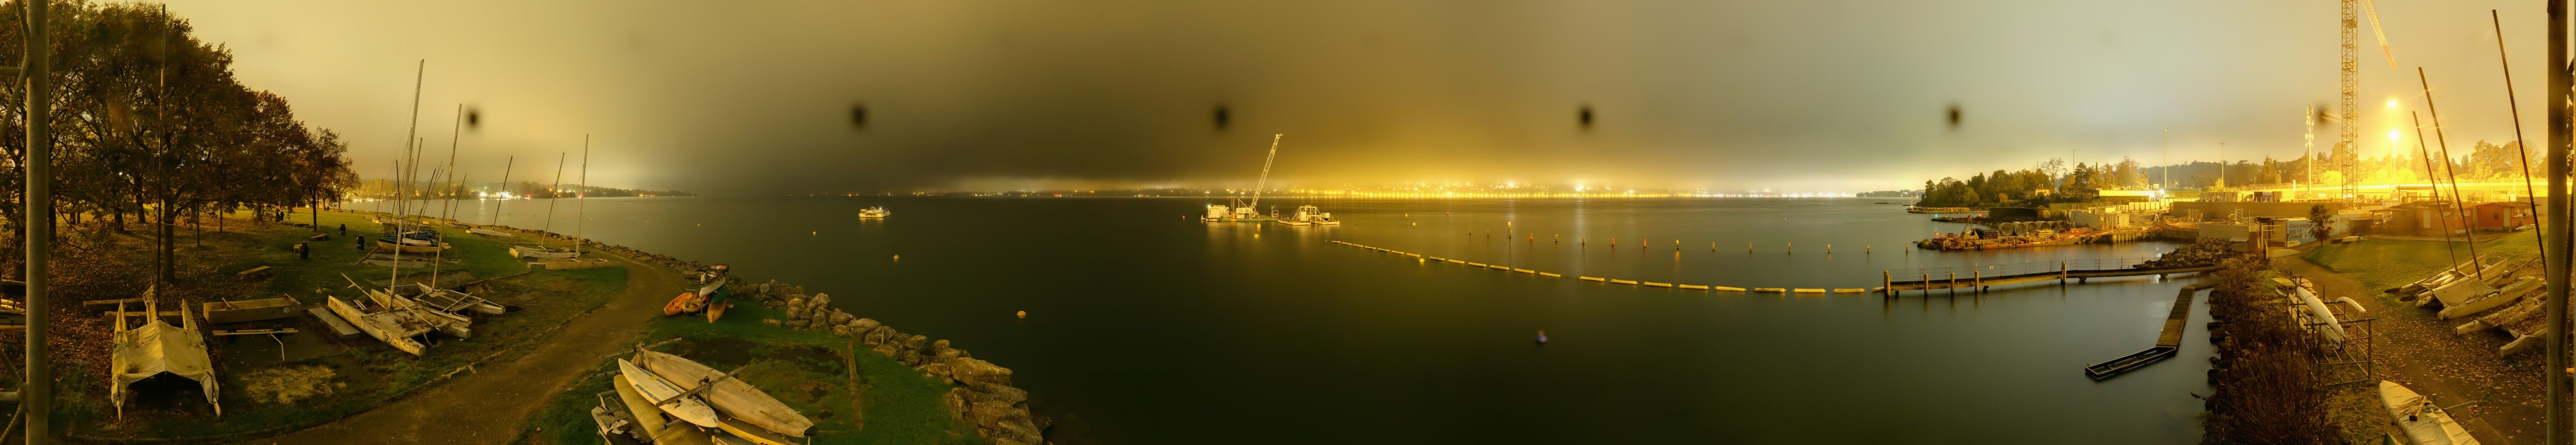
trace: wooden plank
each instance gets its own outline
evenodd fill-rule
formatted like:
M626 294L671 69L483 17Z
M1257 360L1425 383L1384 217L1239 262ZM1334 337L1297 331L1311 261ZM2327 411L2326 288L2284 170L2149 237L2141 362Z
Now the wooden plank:
M291 328L285 328L283 329L236 330L217 330L211 331L213 336L263 335L266 334L291 334L301 332L297 329Z
M324 308L307 308L307 313L322 321L331 328L336 335L343 337L362 333L359 329Z
M126 303L140 303L145 300L141 298L125 298L123 299L95 300L84 301L82 305L110 305Z
M2178 295L2160 334L2156 345L2161 346L2176 347L2180 345L2182 336L2187 327L2190 311L2199 287L2195 286L2186 286Z

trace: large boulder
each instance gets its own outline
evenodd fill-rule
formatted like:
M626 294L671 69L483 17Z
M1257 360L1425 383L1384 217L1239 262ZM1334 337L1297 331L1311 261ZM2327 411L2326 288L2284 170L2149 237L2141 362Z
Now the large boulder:
M922 348L929 344L927 337L920 335L912 335L901 340L902 349L911 350L917 350Z
M890 327L879 326L865 332L860 338L863 343L873 346L886 344L888 338L901 334Z
M881 323L872 319L864 318L860 318L854 321L855 325L863 331L870 330L883 325Z
M1011 370L979 359L969 358L959 358L948 363L952 378L972 384L979 384L995 386L1010 386Z
M969 403L969 411L966 416L974 421L978 427L978 431L998 445L1006 444L1017 445L1036 444L1043 440L1039 434L1025 407L998 401L977 401Z
M839 325L845 325L855 320L857 317L841 311L837 309L833 309L829 316L830 324Z

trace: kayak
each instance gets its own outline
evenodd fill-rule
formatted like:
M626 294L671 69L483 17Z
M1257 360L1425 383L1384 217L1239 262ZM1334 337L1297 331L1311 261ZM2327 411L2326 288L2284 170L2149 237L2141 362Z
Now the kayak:
M727 303L714 303L706 305L705 310L707 321L711 323L717 322L724 314L726 309L731 304Z
M664 311L666 316L674 316L686 313L696 312L702 309L705 303L695 292L684 292L666 304Z

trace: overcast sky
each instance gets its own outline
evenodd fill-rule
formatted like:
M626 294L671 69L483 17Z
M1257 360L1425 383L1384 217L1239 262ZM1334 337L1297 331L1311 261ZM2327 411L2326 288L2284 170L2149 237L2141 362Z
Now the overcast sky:
M1409 181L1536 182L1621 186L1845 192L1918 187L1924 179L2027 166L2043 158L2161 161L2160 129L2171 127L2174 160L2257 156L2296 157L2301 150L2301 109L2337 103L2337 3L2330 1L2067 2L2063 1L1370 1L894 0L734 2L598 1L340 2L228 0L172 3L203 39L230 47L242 83L286 95L308 123L344 133L364 176L385 177L409 127L415 66L428 60L418 126L436 155L444 156L458 103L479 111L482 123L457 138L461 170L478 182L500 179L507 156L519 157L511 180L550 180L558 153L578 164L584 134L591 135L591 182L602 186L685 189L720 195L968 188L1249 186L1272 133L1286 133L1272 180L1297 188ZM2487 9L2501 7L2528 138L2540 138L2541 24L2539 2L2386 0L2377 5L2399 68L2393 71L2365 27L2361 125L2366 153L2385 153L2392 98L2421 111L2415 67L2426 66L2455 151L2479 139L2513 139ZM2318 127L2321 151L2339 136L2329 122ZM1575 117L1587 104L1597 116L1588 130ZM1945 124L1952 103L1963 111L1959 128ZM1230 109L1230 125L1215 126L1216 107ZM865 106L865 126L853 125L852 107Z

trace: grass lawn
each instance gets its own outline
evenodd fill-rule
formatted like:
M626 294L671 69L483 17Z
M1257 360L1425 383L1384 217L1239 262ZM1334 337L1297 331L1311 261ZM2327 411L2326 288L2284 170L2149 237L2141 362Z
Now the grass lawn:
M635 341L650 343L679 337L680 342L656 348L724 370L745 368L741 378L817 422L812 444L985 444L971 425L953 420L940 399L949 391L948 383L907 367L848 338L819 331L798 331L762 324L761 319L783 317L778 310L748 304L734 306L719 323L708 323L700 316L663 317L649 324L647 333ZM610 390L615 361L603 360L599 367L554 399L530 421L526 443L585 444L600 443L587 410L599 403L596 394ZM851 359L855 358L859 379L850 379Z
M151 271L151 235L138 229L131 233L102 232L71 241L87 266L57 273L57 355L69 366L59 370L62 412L56 416L75 436L104 439L237 438L300 429L386 403L471 363L526 346L525 341L624 290L625 268L537 272L488 283L470 291L511 306L511 313L478 319L472 340L434 336L425 356L412 357L363 334L341 338L310 317L206 326L208 330L295 328L303 331L278 341L266 336L211 337L208 342L221 384L222 416L216 416L192 382L165 375L136 383L121 420L106 393L108 320L95 314L105 308L80 308L76 301L138 296ZM330 240L314 242L310 258L300 258L289 248L316 230L273 223L255 227L244 212L225 222L223 232L210 220L200 235L184 225L178 229L178 284L162 293L162 310L174 310L173 299L194 302L288 296L307 306L320 306L326 294L344 299L364 298L342 278L385 279L391 271L388 267L354 264L361 254L353 238L376 236L379 227L362 212L324 211L318 218ZM444 227L453 246L442 272L469 271L481 280L525 271L518 260L507 257L505 243ZM272 267L272 277L246 280L233 273L258 266ZM288 222L311 222L314 215L299 210Z
M2451 242L2365 239L2360 242L2324 245L2304 255L2306 259L2336 272L2350 276L2361 282L2367 289L2375 291L2397 287L2421 279L2435 271L2469 258L2469 242ZM2522 260L2538 257L2538 248L2535 243L2540 230L2529 230L2476 244L2476 252L2493 260Z

